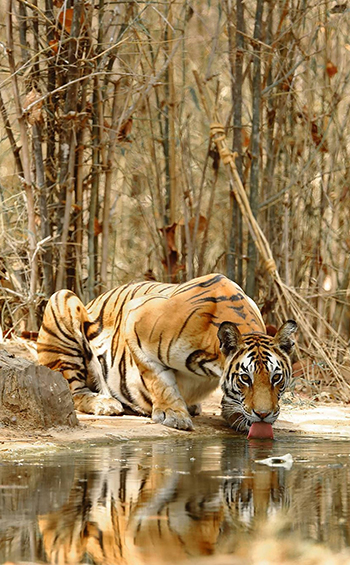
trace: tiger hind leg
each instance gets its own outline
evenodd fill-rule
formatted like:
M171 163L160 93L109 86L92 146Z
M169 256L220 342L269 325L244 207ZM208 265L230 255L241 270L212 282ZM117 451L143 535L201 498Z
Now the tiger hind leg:
M76 410L97 415L117 415L123 413L123 405L112 396L104 377L101 365L85 333L86 329L90 323L86 309L80 300L72 291L62 290L55 293L50 299L45 310L42 325L39 332L37 347L39 363L60 372L68 382Z

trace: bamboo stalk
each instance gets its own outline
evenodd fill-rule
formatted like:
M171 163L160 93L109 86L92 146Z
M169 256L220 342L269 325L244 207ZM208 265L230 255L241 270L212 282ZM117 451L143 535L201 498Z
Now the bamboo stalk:
M62 129L60 159L60 178L61 202L65 200L62 231L56 282L56 290L63 288L65 281L67 251L71 209L73 201L73 187L76 139L75 131L76 125L77 102L78 92L78 86L75 80L79 76L78 51L83 5L83 0L78 0L74 6L73 16L70 40L68 48L68 81L64 106L64 115L65 125Z
M178 194L176 172L176 148L175 127L176 111L175 113L176 104L176 100L174 76L174 63L173 60L169 63L168 71L169 89L169 100L168 104L169 110L169 165L170 187L170 224L174 223L177 219L177 210ZM171 5L169 10L170 10L169 16L171 16Z
M95 296L96 270L96 259L95 255L96 251L95 222L98 212L97 203L100 180L100 160L101 134L102 124L99 123L98 100L97 91L99 87L98 77L94 77L93 104L92 140L92 177L89 208L88 231L88 275L87 286L88 300L92 300Z
M42 150L42 146L41 123L34 123L32 127L33 147L35 166L37 187L39 192L40 218L40 223L41 239L44 240L50 237L50 224L48 215L46 183ZM44 284L45 295L48 299L54 291L53 276L52 254L51 247L43 249L41 256L42 260L42 265Z
M23 182L25 192L28 217L28 230L29 250L30 272L30 288L29 292L28 303L30 322L32 330L36 331L37 327L35 313L35 297L37 288L38 268L38 260L35 254L37 237L36 236L35 213L34 197L32 187L30 165L30 159L29 144L25 120L21 103L16 71L16 66L14 56L13 33L12 10L12 0L8 0L7 4L6 23L7 45L7 50L9 65L12 81L12 85L16 110L17 119L19 127L22 148Z
M260 117L261 95L261 47L260 43L262 35L262 21L264 4L264 0L257 0L256 7L254 34L253 50L254 48L253 62L252 108L252 120L251 153L250 188L249 198L250 207L254 216L257 217L259 192L260 167L260 161L259 157L260 149ZM248 239L248 261L246 281L246 291L249 296L254 297L255 293L257 254L257 247L250 237Z
M66 261L68 241L68 236L70 221L71 210L73 201L73 194L74 188L73 184L74 174L75 150L75 139L73 135L71 138L71 144L69 148L69 163L67 173L69 179L66 183L66 187L65 196L66 200L65 205L63 221L62 234L60 244L60 256L57 271L56 288L57 290L63 288L66 274Z
M118 87L118 83L114 83L114 88L112 110L111 125L109 133L109 139L107 155L107 165L105 173L105 187L103 207L102 232L101 255L101 268L100 272L101 280L101 291L107 290L108 261L109 253L109 227L110 213L111 193L113 174L113 161L115 150L115 146L118 133L117 124L118 98L117 100Z
M75 238L76 245L75 260L75 293L83 300L82 278L83 238L83 193L84 171L84 161L85 141L86 127L85 122L81 126L77 135L77 146L76 151L77 155L76 164L75 202L77 208L77 212L75 222L75 229L76 233ZM87 82L83 84L82 93L82 112L86 111L87 88L88 84Z
M243 0L236 0L236 28L235 51L235 58L233 61L234 44L232 35L234 25L232 19L233 15L228 1L226 0L226 10L228 14L228 29L229 53L232 79L231 85L233 110L233 151L237 153L236 164L238 173L243 180L243 162L242 131L242 112L243 100L242 96L243 86L243 59L245 43L244 34L244 4ZM231 192L231 221L227 261L227 272L241 285L243 285L243 235L242 216Z

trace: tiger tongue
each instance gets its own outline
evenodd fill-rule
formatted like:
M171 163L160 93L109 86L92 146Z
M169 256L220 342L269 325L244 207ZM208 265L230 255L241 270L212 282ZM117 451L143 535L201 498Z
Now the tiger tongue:
M254 422L250 427L248 435L248 439L273 439L274 435L273 434L273 430L271 424L264 422Z

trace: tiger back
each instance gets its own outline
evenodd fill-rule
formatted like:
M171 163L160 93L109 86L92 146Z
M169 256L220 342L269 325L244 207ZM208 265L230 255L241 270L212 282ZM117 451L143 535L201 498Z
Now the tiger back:
M191 416L199 412L199 402L219 385L227 355L221 346L218 331L222 323L227 322L235 325L239 334L265 335L265 326L258 308L236 283L219 274L211 274L177 285L148 282L125 285L102 294L85 307L71 291L64 290L55 293L48 303L38 338L39 362L61 372L69 383L76 409L93 414L121 414L128 410L136 413L150 415L155 422L179 429L193 429Z

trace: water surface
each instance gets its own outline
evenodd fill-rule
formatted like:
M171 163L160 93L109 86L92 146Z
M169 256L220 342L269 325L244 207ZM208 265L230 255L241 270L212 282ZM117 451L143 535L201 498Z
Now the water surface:
M248 441L239 438L191 439L189 434L178 439L150 441L125 441L115 446L86 448L43 457L30 456L16 462L4 461L0 464L0 562L128 564L166 564L205 555L241 554L252 541L267 534L269 523L274 529L278 523L277 536L322 543L336 552L350 546L350 442L324 440ZM280 458L289 452L293 456L293 464L289 469L282 466L271 467L256 462L270 456Z

